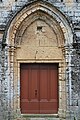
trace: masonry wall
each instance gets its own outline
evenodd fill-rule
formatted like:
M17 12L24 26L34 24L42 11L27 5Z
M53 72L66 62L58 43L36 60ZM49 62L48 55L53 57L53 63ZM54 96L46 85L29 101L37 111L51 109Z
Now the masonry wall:
M67 95L67 108L69 112L66 114L66 118L72 120L74 119L74 115L77 118L79 118L80 112L80 100L79 102L80 96L79 92L80 90L80 86L79 88L80 80L80 75L79 77L80 71L80 54L79 50L80 36L80 3L75 0L63 0L63 2L62 2L59 0L50 0L46 2L48 2L52 4L64 14L68 20L73 32L73 36L74 45L73 43L69 46L67 46L68 52L66 55L67 56L69 56L68 53L71 52L71 59L72 57L71 63L67 63L70 65L71 69L67 68L66 81L66 89L68 94ZM15 119L12 117L14 116L10 109L9 102L10 101L6 101L7 97L10 95L9 92L10 88L8 88L8 87L10 83L8 80L8 77L10 73L8 71L8 67L9 67L7 63L8 61L8 52L9 46L5 44L2 45L2 39L4 42L4 38L3 35L6 28L9 24L9 20L11 20L14 15L26 4L29 2L32 2L33 0L32 1L28 0L17 0L15 3L15 0L2 0L4 1L0 2L0 52L1 50L0 55L0 87L1 85L0 89L1 93L0 102L1 109L0 110L1 117L0 119L7 120ZM69 77L68 74L71 73L71 81L69 81ZM7 110L4 115L4 112L5 108L7 108ZM45 1L47 0L42 0ZM3 104L2 102L3 99Z

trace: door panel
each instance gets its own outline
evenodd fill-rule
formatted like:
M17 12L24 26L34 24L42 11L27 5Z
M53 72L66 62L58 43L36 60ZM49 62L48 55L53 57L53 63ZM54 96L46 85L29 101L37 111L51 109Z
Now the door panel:
M21 78L20 85L21 83L20 90L21 95L20 98L20 104L21 112L24 113L26 112L26 110L28 99L28 94L29 96L28 91L28 70L24 68L23 70L23 66L21 66Z
M40 69L40 102L41 100L44 101L42 100L46 101L48 96L48 77L47 70L45 69Z
M44 65L42 65L44 66L40 65L40 113L47 113L48 107L48 68Z
M39 113L39 90L38 89L39 82L38 78L39 79L38 72L37 68L38 70L38 66L31 66L30 64L29 69L29 101L28 106L29 104L28 112L31 113Z
M21 94L20 98L21 98L20 102L21 106L21 113L26 113L24 114L29 113L35 113L33 114L38 113L39 113L39 101L38 97L39 99L38 94L39 96L38 92L39 94L38 89L38 70L36 68L38 67L31 67L31 65L21 64L21 82L20 80L21 84L20 82L21 86L21 89L20 94L21 92L20 96ZM37 94L36 91L35 90L37 90Z
M49 90L51 91L49 93L50 93L50 103L52 104L53 107L52 109L53 109L53 111L54 113L57 113L58 110L58 70L57 70L57 67L50 68L49 73L50 74L50 89ZM53 108L54 108L54 109Z
M20 93L21 91L20 98L21 98L20 102L21 112L24 113L28 113L32 114L30 113L37 114L50 114L57 113L58 111L58 64L39 64L35 63L37 64L21 64L21 78L20 82L21 86L21 90Z
M45 66L41 66L40 69L40 113L46 114L57 113L58 109L58 78L57 75L58 77L57 66L53 66L53 68L51 65L47 65Z

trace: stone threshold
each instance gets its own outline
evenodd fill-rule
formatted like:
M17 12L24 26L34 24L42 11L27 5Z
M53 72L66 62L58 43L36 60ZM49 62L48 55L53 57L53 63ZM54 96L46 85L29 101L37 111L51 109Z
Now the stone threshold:
M37 118L35 117L40 118L59 118L58 114L20 114L25 118Z

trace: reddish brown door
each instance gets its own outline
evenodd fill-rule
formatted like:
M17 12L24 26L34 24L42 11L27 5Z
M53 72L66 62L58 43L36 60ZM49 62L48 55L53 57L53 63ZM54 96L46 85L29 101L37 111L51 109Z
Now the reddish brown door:
M38 95L39 92L38 86L39 88L39 82L38 77L39 79L38 70L38 65L35 66L34 64L21 64L21 89L20 94L21 92L21 98L20 96L21 100L20 99L21 105L20 103L21 107L21 112L24 113L39 113L39 93Z
M42 114L50 114L57 113L58 111L58 64L21 64L21 77L20 82L21 86L20 93L20 99L21 97L20 104L21 112L27 114L25 113Z

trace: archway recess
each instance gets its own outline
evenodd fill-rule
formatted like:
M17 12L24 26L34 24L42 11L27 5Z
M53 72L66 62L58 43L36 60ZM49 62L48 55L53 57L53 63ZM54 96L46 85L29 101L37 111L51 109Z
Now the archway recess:
M59 101L59 105L57 114L62 115L62 113L65 117L66 105L66 90L65 79L66 63L67 61L64 54L67 52L65 46L69 45L73 42L72 35L72 31L66 18L56 7L52 5L47 2L45 2L42 0L38 1L31 2L31 4L25 5L13 18L10 23L10 24L5 32L6 36L6 41L2 41L5 42L9 46L8 57L8 66L9 64L8 70L10 74L11 88L11 106L14 110L19 109L20 111L20 64L23 63L55 63L59 64L58 70L59 72L58 77L59 81L58 88L59 92L58 90L59 97L58 95Z

